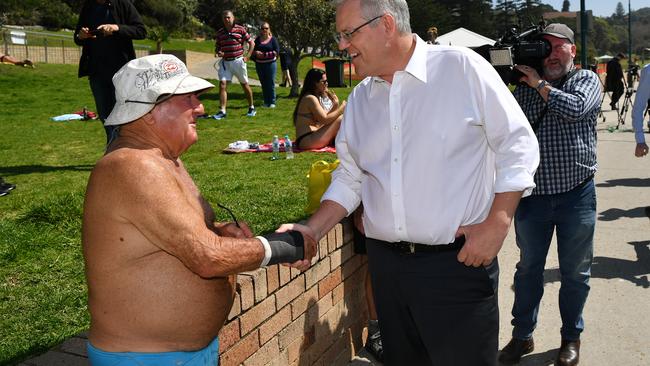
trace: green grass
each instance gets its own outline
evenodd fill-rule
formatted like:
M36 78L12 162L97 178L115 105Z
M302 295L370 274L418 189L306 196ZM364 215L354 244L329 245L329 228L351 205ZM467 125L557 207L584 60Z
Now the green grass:
M87 79L77 79L76 65L55 65L39 64L35 70L0 64L0 159L0 176L18 186L11 194L0 199L0 364L12 364L46 350L67 338L86 329L89 323L80 236L83 197L88 177L95 162L101 157L105 140L103 128L98 121L51 122L50 117L79 110L84 106L95 110ZM293 160L269 161L270 154L258 153L227 155L220 152L228 143L238 140L268 142L274 134L295 136L291 119L295 99L287 99L288 88L278 88L279 99L276 110L259 108L255 118L245 117L246 105L240 86L229 86L228 119L221 121L205 119L199 121L199 140L182 158L205 197L212 203L219 202L231 208L240 220L247 221L255 233L269 232L284 222L299 220L305 217L303 210L306 205L306 173L313 160L335 160L334 154L299 153ZM202 97L208 113L214 113L218 107L218 93L215 89ZM262 105L260 88L253 87L257 105ZM336 89L337 94L343 99L351 89ZM226 213L217 209L218 219L228 220Z

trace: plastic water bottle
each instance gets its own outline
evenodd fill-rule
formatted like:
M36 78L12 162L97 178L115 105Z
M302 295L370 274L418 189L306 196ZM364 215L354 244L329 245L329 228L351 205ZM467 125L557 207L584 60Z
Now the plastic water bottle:
M285 145L286 159L294 159L293 146L292 142L287 133L287 135L284 136L285 140Z
M280 158L279 155L279 149L280 145L279 143L279 139L277 135L274 135L272 143L272 155L270 159L273 160L277 160Z

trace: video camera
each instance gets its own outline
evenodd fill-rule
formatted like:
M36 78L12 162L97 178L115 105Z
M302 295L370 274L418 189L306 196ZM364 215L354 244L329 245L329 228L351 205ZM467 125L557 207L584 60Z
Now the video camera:
M482 46L474 50L489 61L499 74L505 83L515 85L519 83L519 78L524 75L512 67L515 65L526 65L534 68L540 76L543 74L543 60L551 54L551 44L541 36L545 25L544 21L539 24L535 26L531 26L519 34L516 28L512 28L501 37L497 41L494 46Z

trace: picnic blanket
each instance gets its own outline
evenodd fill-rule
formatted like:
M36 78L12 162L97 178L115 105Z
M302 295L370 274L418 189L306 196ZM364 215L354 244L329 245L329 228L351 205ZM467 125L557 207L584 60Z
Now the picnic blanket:
M253 142L251 143L245 140L241 140L229 144L229 146L222 150L222 153L229 154L243 153L258 152L265 152L269 153L273 151L271 142L263 144ZM313 152L321 152L336 153L335 147L328 146L318 149L312 149L304 150L294 147L293 150L296 153L308 151ZM284 139L280 139L280 152L285 152L284 143Z

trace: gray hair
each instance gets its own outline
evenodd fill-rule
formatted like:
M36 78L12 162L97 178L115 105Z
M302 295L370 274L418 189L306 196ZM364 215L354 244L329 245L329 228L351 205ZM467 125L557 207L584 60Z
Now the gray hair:
M410 25L410 17L408 5L406 0L360 0L360 4L362 16L364 19L369 20L381 14L389 14L394 18L397 30L401 34L408 34L412 33ZM349 0L332 0L333 4L336 8ZM371 24L371 28L376 25Z

